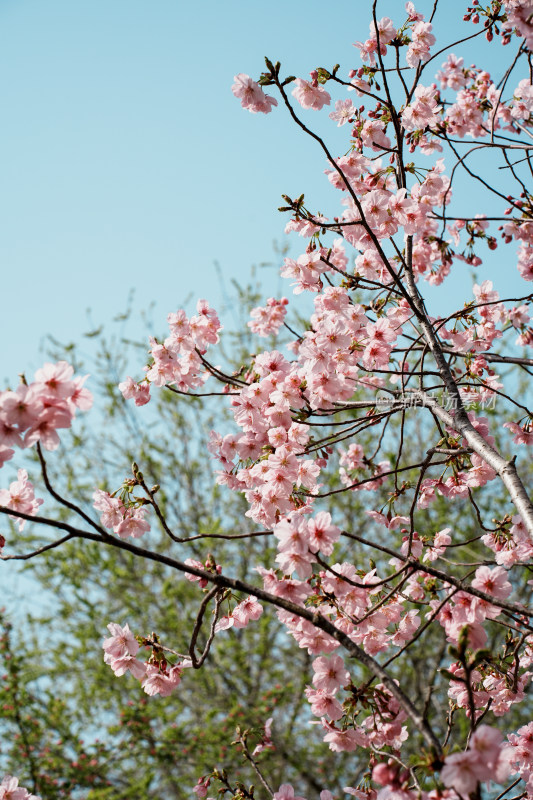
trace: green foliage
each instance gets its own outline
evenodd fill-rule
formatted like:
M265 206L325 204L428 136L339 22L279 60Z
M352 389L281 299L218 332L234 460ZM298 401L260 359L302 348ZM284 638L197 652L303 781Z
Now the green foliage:
M304 689L310 681L310 657L293 642L270 610L246 629L220 632L201 671L186 670L178 691L166 698L147 698L132 677L117 679L103 662L101 644L108 622L129 623L134 632L148 636L153 630L165 646L186 654L203 591L161 563L138 559L126 552L74 539L61 548L44 553L30 565L37 592L46 592L47 608L43 611L36 596L26 619L12 631L5 616L0 651L3 672L0 765L45 799L119 800L188 798L199 777L210 774L214 765L227 772L232 782L257 783L257 777L234 740L236 727L249 731L250 745L258 743L265 720L272 716L275 749L263 751L258 760L272 786L292 780L304 794L360 782L366 769L356 754L333 754L324 749L320 728L311 724ZM158 502L175 536L188 541L176 544L154 525L149 536L149 548L183 558L192 557L204 561L210 553L228 574L245 579L256 564L271 565L276 551L269 535L232 539L253 530L242 496L218 488L207 446L209 429L232 431L231 415L221 416L220 404L207 399L182 398L162 389L147 408L138 410L126 403L116 388L143 349L123 335L127 318L118 320L123 332L107 339L97 330L89 334L98 351L90 366L91 386L99 401L95 410L62 437L61 449L49 463L50 478L58 491L92 515L91 498L95 485L113 491L128 477L132 460L138 463L148 484L159 484ZM446 696L446 669L452 660L442 627L434 624L389 667L411 697L419 697L436 726L454 722L451 741L464 735L468 724L463 711L456 712ZM341 529L397 550L404 534L377 526L364 511L365 492L327 493L339 488L338 463L331 463L321 490L321 508L331 511ZM473 542L462 550L462 560L485 558L478 539L483 532L475 508L439 499L427 509L417 511L418 534L429 538L446 526ZM432 443L418 415L406 413L403 423L390 423L383 441L386 456L394 465L400 439L405 463L420 464ZM238 372L265 344L254 339L240 319L225 355L228 369ZM398 476L393 492L383 486L373 497L375 509L410 515L405 489L417 479L415 469ZM337 546L336 561L349 560L365 574L370 566L362 544L345 536ZM502 518L507 509L501 498L483 490L475 494L482 518ZM260 299L257 285L237 290L234 308L244 315ZM27 529L21 535L13 529L9 540L14 548L42 545L42 531ZM47 499L46 511L53 518L79 523L74 514ZM86 371L89 359L70 347L68 356L78 371ZM374 451L372 426L357 435L367 454ZM447 561L450 574L463 574L468 565ZM523 712L515 713L516 725L524 723ZM420 759L419 753L407 743L407 752ZM57 344L51 357L65 355ZM354 714L361 710L361 698L355 700Z

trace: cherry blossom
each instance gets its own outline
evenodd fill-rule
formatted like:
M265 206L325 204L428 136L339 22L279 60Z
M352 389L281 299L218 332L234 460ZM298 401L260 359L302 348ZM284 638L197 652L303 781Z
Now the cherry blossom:
M272 109L272 107L278 104L276 99L264 93L260 86L247 75L242 72L234 77L235 82L232 88L233 94L240 100L243 107L253 113L269 113Z
M35 497L34 488L32 484L29 480L27 471L23 469L18 469L18 479L10 484L9 490L4 489L0 489L0 505L4 506L12 510L33 516L37 514L40 505L44 502L43 499ZM16 520L18 524L19 530L23 530L26 520L22 518L10 515L12 519Z
M27 789L19 786L19 779L13 776L5 775L0 784L0 800L41 800L38 796L30 793Z
M297 79L295 88L292 92L293 95L304 109L320 110L325 105L329 105L331 101L331 95L319 86L314 86L309 82L302 79Z

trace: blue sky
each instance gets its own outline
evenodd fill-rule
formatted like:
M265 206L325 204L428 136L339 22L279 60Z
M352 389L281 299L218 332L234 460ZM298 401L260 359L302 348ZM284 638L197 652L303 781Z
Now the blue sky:
M306 77L312 67L340 62L343 72L361 63L352 42L368 35L369 0L337 0L331 13L317 0L302 4L277 0L265 5L237 0L184 3L179 0L2 0L0 7L0 100L3 111L0 165L2 312L0 316L0 379L25 371L30 376L43 359L38 346L47 332L64 341L79 341L90 327L85 311L91 307L94 324L106 324L125 307L130 288L135 287L138 312L154 301L163 328L166 313L179 307L190 294L220 302L220 287L213 263L218 261L225 276L246 281L251 264L272 259L272 241L283 239L284 218L276 211L283 191L295 196L304 190L313 207L323 210L333 195L322 173L325 163L315 144L303 137L280 110L267 116L244 112L230 91L234 74L242 71L257 77L263 66L263 55L280 60L286 73ZM447 0L436 24L443 32L442 43L455 39L457 29L451 9L460 17L466 5L462 0ZM346 149L345 128L337 131L324 115L303 114L331 137L339 153ZM385 0L379 8L399 22L404 20L404 0ZM265 296L278 292L279 282L274 270L263 270ZM496 65L503 49L497 44L492 51ZM425 12L431 4L422 1L416 5ZM474 60L477 48L472 46L467 55Z

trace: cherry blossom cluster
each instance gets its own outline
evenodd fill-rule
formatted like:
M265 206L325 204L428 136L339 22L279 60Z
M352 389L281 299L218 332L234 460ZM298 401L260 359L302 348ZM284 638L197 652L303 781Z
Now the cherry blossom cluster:
M437 618L446 631L448 641L457 643L461 634L467 634L470 647L474 650L482 649L486 642L486 633L483 628L483 622L487 619L495 619L500 615L501 609L467 592L457 592L449 602L441 608ZM512 586L508 579L507 571L502 567L491 568L483 566L476 569L475 577L471 582L471 586L497 598L506 599L512 593ZM434 601L434 608L441 606Z
M122 627L115 623L109 623L107 627L112 635L103 640L104 662L109 665L117 677L130 673L141 682L142 689L149 695L169 696L181 683L183 669L192 667L191 658L183 656L173 664L169 663L163 649L159 644L154 633L151 639L134 636L127 624ZM246 627L251 621L257 621L263 612L263 608L254 597L249 596L234 606L230 614L223 616L213 623L213 634L233 627L237 629ZM152 652L147 662L139 660L138 656L141 643ZM188 564L194 568L199 562L189 559ZM200 562L200 568L205 567ZM188 578L195 578L190 574Z
M403 303L391 306L385 315L372 322L359 304L351 302L347 291L338 287L328 287L315 298L316 313L310 318L312 327L294 347L298 354L298 360L289 363L277 350L256 356L254 369L259 379L244 388L232 402L236 422L244 430L241 436L212 434L210 449L225 468L219 479L234 489L241 489L251 502L250 517L270 527L278 516L302 506L301 486L307 489L306 504L311 504L323 458L298 460L306 443L305 426L294 422L288 409L315 408L340 400L348 401L357 386L385 386L383 379L368 374L374 369L385 370L389 364L395 341L402 333L404 321L412 316ZM480 286L474 285L474 296L480 307L479 323L467 324L460 322L453 331L440 324L440 335L454 346L473 353L490 349L494 339L502 334L495 324L508 316L489 280ZM468 496L469 488L483 486L497 475L476 452L464 459L465 470L450 469L451 475L422 481L418 505L426 508L439 494L454 499ZM389 462L384 460L373 466L371 474L361 445L354 443L346 450L340 448L340 478L345 485L374 491L382 482L378 476L391 468ZM466 401L485 401L503 386L481 355L470 361L467 374L473 381L460 392ZM489 444L494 444L486 418L469 414L473 425ZM253 467L244 466L245 460L263 455ZM278 449L284 461L276 473ZM525 433L530 423L529 418L520 429ZM294 440L295 430L303 437L300 442ZM274 450L269 456L263 448ZM524 435L520 441L532 441ZM286 458L288 447L292 458Z
M505 756L513 771L519 774L522 779L526 782L527 791L529 797L533 796L533 723L530 723L518 729L516 733L508 736L509 745L506 751Z
M505 0L504 5L507 17L507 19L504 25L504 30L506 34L503 41L509 40L509 35L515 28L518 35L525 39L526 45L530 50L533 46L533 26L532 22L533 4L530 0Z
M441 623L450 642L458 644L460 638L474 651L484 647L488 638L482 622L499 618L502 609L465 591L454 593L451 601L430 599L434 588L430 576L421 571L407 581L401 596L394 597L373 613L373 598L378 597L382 583L374 571L362 575L349 563L333 564L316 579L304 582L286 577L290 569L301 577L312 578L307 563L297 551L291 558L282 551L283 578L273 571L261 570L265 588L271 593L301 605L311 598L315 607L321 598L320 613L328 617L368 654L375 655L391 647L401 647L409 641L421 623L417 610L404 608L411 601L426 601L434 609L426 615ZM313 663L314 671L329 678L316 677L306 692L313 713L322 718L327 730L324 740L335 750L352 749L356 746L401 746L401 737L407 736L406 729L398 726L406 719L399 708L392 714L395 703L384 688L386 712L380 707L347 734L336 736L334 723L351 713L350 686L344 704L335 696L340 687L350 682L341 657L318 657ZM532 664L529 646L515 666L516 688L510 687L502 670L487 664L470 675L476 709L485 711L488 705L496 716L504 715L513 703L521 702L532 673L528 671L517 672ZM311 654L330 653L339 647L338 642L301 618L278 609L278 616L298 643ZM506 599L512 590L504 568L478 567L471 586L499 599ZM449 667L451 679L450 697L468 713L469 694L460 663ZM303 527L300 521L292 530L282 527L277 533L281 547L291 546L293 550L299 549ZM450 539L447 531L440 531L434 537L423 560L433 560L443 552ZM422 556L423 542L415 532L412 551L415 556ZM329 515L324 515L322 528L327 531L329 527ZM401 524L402 518L385 522L391 527ZM329 543L322 548L325 552L332 551L333 545ZM385 733L382 726L384 713L388 719ZM328 606L328 599L335 597L335 606ZM400 551L407 553L407 538ZM377 729L383 738L376 744ZM391 563L397 567L401 562L394 558ZM451 587L442 586L443 595ZM314 592L310 592L309 583L314 584ZM367 728L375 732L369 738ZM332 530L334 542L338 531Z
M263 608L259 602L253 596L248 596L247 598L236 605L228 615L222 617L215 625L215 632L222 630L226 630L232 627L238 629L246 627L252 621L257 621L263 612Z
M407 106L402 113L402 125L407 132L424 129L428 127L435 127L439 122L439 115L443 108L438 105L436 98L436 87L425 87L419 84L415 90L415 100Z
M470 796L480 781L488 784L493 781L501 784L512 774L519 770L513 769L513 759L523 768L524 758L514 758L513 748L524 750L527 754L526 759L531 765L531 725L526 726L510 737L513 743L512 748L499 731L487 725L480 725L472 735L468 749L463 752L450 754L445 759L441 774L444 785L448 788L445 793L432 791L413 791L410 787L410 776L408 771L392 758L378 763L372 768L372 781L380 787L377 791L372 789L358 790L348 787L343 788L345 792L362 800L416 800L434 800L445 795L449 800L457 800ZM273 800L306 800L295 793L292 784L282 784L273 795ZM198 797L206 797L210 779L201 778L194 790ZM320 800L333 800L333 796L329 790L323 790L320 794ZM526 767L521 776L529 781L530 771Z
M424 16L415 10L413 3L409 2L405 4L408 17L408 24L403 26L403 31L409 29L411 34L406 53L406 62L409 67L414 68L428 60L430 56L430 47L436 42L435 37L432 33L432 24L424 21ZM390 18L384 17L376 23L370 22L370 37L364 42L355 41L354 46L358 48L363 61L368 61L371 66L376 66L376 57L377 51L382 56L387 55L387 45L397 38L401 41L398 31Z
M17 480L12 482L8 489L0 489L0 505L4 506L14 511L20 512L34 517L38 513L39 507L44 501L40 498L36 498L33 485L29 480L27 471L19 468ZM12 516L11 518L17 521L19 530L23 530L26 520L20 517Z
M451 788L459 795L468 796L475 790L479 782L490 782L503 783L509 775L511 771L509 763L505 757L505 747L501 732L487 725L480 725L473 733L466 751L452 754L446 757L443 769L441 771L441 778L445 785Z
M342 705L336 695L340 687L346 684L345 689L350 693L354 688L342 657L335 655L327 657L318 657L313 662L313 686L306 687L306 696L311 706L312 713L320 718L321 724L325 731L324 740L334 752L348 752L361 748L374 748L391 747L398 751L408 736L407 728L402 724L406 719L406 715L397 702L383 685L378 685L366 698L368 713L364 718L359 718L357 727L348 727L339 721L353 709L353 700L349 697Z
M482 539L483 543L493 551L496 563L508 568L517 563L529 563L533 555L533 541L520 515L514 515L509 519L496 531L483 534Z
M415 374L400 352L408 348L407 331L419 331L418 311L410 294L399 290L406 271L437 286L450 275L454 261L481 266L473 247L484 241L492 251L498 244L483 215L442 224L442 216L452 200L451 180L441 157L429 168L406 168L407 182L399 186L396 169L384 166L383 155L394 165L392 136L400 125L412 153L441 152L447 137L486 137L502 130L514 135L531 122L533 86L524 78L506 98L487 72L465 64L452 52L444 62L434 84L418 84L396 116L383 100L368 111L347 99L338 100L329 118L339 126L352 125L349 152L328 162L327 178L342 194L343 212L331 220L284 196L293 215L285 229L309 241L303 254L285 259L281 275L293 281L294 294L314 293L314 311L307 327L284 352L272 349L254 356L240 386L233 382L231 404L238 432L211 434L209 449L222 468L217 480L247 497L250 519L271 530L278 543L275 568L256 567L266 591L301 608L311 607L371 656L404 648L423 624L419 610L425 603L427 624L437 622L461 657L448 668L450 698L469 715L481 716L489 708L499 717L524 698L531 674L530 640L524 635L521 654L514 653L513 682L509 685L507 644L503 644L498 663L468 661L467 653L481 652L488 639L488 625L499 619L512 590L507 569L532 557L533 537L518 514L503 521L496 531L482 535L483 542L495 553L496 567L480 566L463 590L435 578L421 567L401 578L402 591L383 594L392 577L381 570L363 571L348 561L328 564L341 535L328 513L314 510L322 472L337 455L339 482L346 490L376 492L394 469L389 459L376 459L356 440L340 446L317 443L307 419L348 407L355 397L390 393L390 405ZM366 696L365 710L354 711L354 684L340 654L338 639L297 614L278 608L277 615L295 641L313 657L314 678L305 695L324 729L324 740L335 751L389 747L398 752L408 735L406 711L381 683ZM453 369L461 401L485 403L504 387L487 354L512 331L519 331L518 346L530 344L529 304L503 302L489 279L473 286L473 302L447 319L428 317L444 347L465 359ZM350 86L365 100L375 92L374 72L390 47L406 47L406 64L413 69L428 61L435 41L431 24L408 2L406 22L398 29L388 17L371 23L369 39L355 44L368 67L349 74ZM444 445L448 456L438 478L423 477L416 490L416 508L426 508L440 496L450 501L469 499L471 492L497 479L497 472L453 425L446 425ZM502 739L489 726L479 726L464 753L446 757L442 778L444 784L469 794L481 780L502 780L510 771L502 766ZM395 512L366 509L376 525L401 533L400 555L389 564L401 576L410 557L430 566L455 544L449 527L431 535L414 531L409 517ZM512 219L500 227L504 243L519 241L518 264L523 277L532 280L530 200L510 198ZM312 70L309 80L297 78L291 95L304 110L319 111L333 99L323 84L333 77L325 70ZM287 301L270 299L265 307L253 309L249 328L259 336L276 335L284 321ZM242 74L232 89L245 107L252 111L271 111L261 86ZM381 798L400 788L407 798L406 777L397 767L378 765L374 778ZM246 624L261 612L251 596L218 622L216 632ZM497 446L487 418L470 412L467 419L476 436L491 449ZM516 444L530 444L532 419L528 414L517 422L508 422ZM356 302L350 291L357 287L364 291L386 290L386 299L381 304ZM383 250L397 235L410 242L409 265L404 252ZM288 104L277 66L261 78L262 86L276 84ZM369 403L367 425L380 423L378 408ZM323 238L328 227L338 236L326 244ZM159 383L173 382L171 371ZM202 563L188 559L190 566L202 568ZM190 576L203 586L208 580Z
M151 337L150 354L153 362L145 367L146 375L144 381L136 383L130 376L118 386L125 399L133 398L136 405L141 406L149 402L150 396L149 392L150 384L157 386L170 385L183 393L199 387L208 379L209 375L204 363L203 356L210 345L218 343L221 325L216 313L204 299L197 302L197 314L189 318L183 309L168 314L167 320L170 331L169 336L161 343Z
M276 99L264 93L260 86L247 75L242 72L234 77L235 82L232 88L233 94L240 99L243 107L254 113L268 113L272 111L272 107L278 104Z
M251 320L247 323L252 332L260 336L265 337L277 334L282 325L287 312L287 307L288 301L284 296L280 301L273 298L269 298L265 307L256 307L250 312Z
M295 83L296 85L292 94L304 109L320 110L325 105L329 105L331 101L331 97L329 93L322 88L318 83L317 76L312 75L312 80L308 81L301 79L296 79Z
M464 460L449 466L438 479L424 479L421 484L418 504L421 508L425 508L437 499L437 493L450 500L463 499L468 498L470 489L480 487L496 478L496 473L478 454L472 453ZM485 416L477 418L473 412L469 412L469 418L473 426L483 437L486 442L492 445L495 441L493 437L489 435L488 420ZM479 397L479 392L475 389L471 389L468 395ZM465 465L466 469L458 469L459 464ZM452 473L445 477L447 471ZM484 391L481 396L486 396Z
M100 520L103 526L113 530L115 534L121 538L139 538L150 530L150 523L144 519L147 508L143 505L138 505L138 499L131 500L129 496L113 496L102 490L96 489L93 494L93 507L101 512Z
M151 647L152 653L147 662L142 661L137 657L140 647L139 642L130 629L128 623L122 627L116 623L109 623L107 627L112 635L104 639L104 662L109 665L117 677L129 672L140 682L145 693L151 696L155 695L168 696L180 684L182 670L192 665L189 660L184 659L170 667L155 643Z
M444 582L436 599L434 578L420 570L406 578L402 593L372 610L385 580L374 571L364 574L347 562L316 573L317 557L331 556L339 534L329 518L321 523L323 544L313 540L311 529L322 514L306 519L313 509L320 471L328 464L334 448L315 448L307 425L295 421L295 414L349 403L357 388L387 388L386 371L393 385L410 373L409 364L395 361L395 347L414 316L411 304L392 293L376 318L350 297L348 285L393 287L398 273L397 259L384 257L379 245L399 232L412 239L412 273L438 285L448 276L454 259L479 266L473 247L478 239L494 250L498 243L483 216L446 225L446 239L438 216L453 198L442 158L408 187L397 187L394 173L364 151L391 151L389 108L380 102L366 120L350 100L338 100L330 118L340 126L353 124L353 147L326 170L330 182L344 194L345 211L332 222L289 200L296 214L286 228L311 240L304 255L286 259L281 275L293 279L296 295L307 290L317 294L309 328L290 346L296 357L291 363L278 351L256 355L248 383L232 401L241 436L212 434L210 449L225 469L218 480L248 497L251 519L272 529L278 541L277 570L259 569L266 591L302 606L312 605L370 654L405 645L421 625L418 610L409 603L428 602L427 618L441 624L450 643L480 652L487 642L485 623L499 619L503 608L466 590L458 592ZM438 75L442 90L456 92L454 100L444 99L435 85L419 85L398 117L413 153L418 146L424 155L443 150L439 137L482 137L501 129L515 134L530 121L533 86L523 78L507 100L486 71L463 67L463 59L451 53ZM339 642L299 616L278 609L278 616L298 643L315 656L313 685L305 691L314 714L320 717L331 749L350 750L362 746L389 746L399 750L407 732L404 713L382 686L386 715L378 707L348 727L350 677L340 656L332 654ZM530 344L528 304L511 306L501 301L490 280L473 287L474 302L450 321L430 318L444 345L467 355L458 393L464 402L485 402L504 387L485 355L509 331L519 331L518 346ZM512 687L503 670L484 661L467 674L462 662L450 665L450 697L469 715L473 696L476 713L506 714L512 704L521 701L530 678L530 646L526 637L525 649L516 660ZM416 504L423 509L438 497L467 500L472 490L496 479L497 473L456 429L447 427L447 445L458 451L438 477L421 480ZM443 783L468 796L481 781L504 781L511 771L504 759L501 734L484 725L477 728L465 752L445 758ZM479 566L469 585L497 602L508 599L513 589L506 569L531 557L533 540L518 514L482 539L496 554L497 567ZM369 39L356 44L364 61L374 68L393 41L408 45L407 64L412 68L428 60L435 41L431 24L408 3L408 22L399 31L388 17L371 24ZM375 491L392 468L389 461L374 462L357 441L338 448L340 481L347 489ZM533 279L528 203L513 199L514 220L501 227L505 242L519 240L519 269L524 278ZM440 558L452 542L449 528L427 537L405 527L400 553L430 563ZM332 99L323 87L324 72L314 70L309 81L298 79L292 95L304 110L319 110ZM383 769L373 776L384 798L408 779L395 768L387 781ZM532 419L528 415L519 422L508 422L516 444L530 444ZM469 413L469 424L490 447L497 447L486 418ZM406 525L408 517L369 510L370 515L389 530ZM343 235L328 248L321 241L324 227L338 223ZM360 72L351 76L358 95L369 94L372 86ZM315 452L313 480L302 479L301 468ZM345 244L355 247L354 267L349 267ZM344 285L324 287L340 274ZM404 561L392 558L391 564L400 571ZM294 424L303 437L295 441ZM459 249L466 234L466 250Z
M532 673L528 671L518 676L511 686L507 676L485 665L482 669L470 670L467 678L465 670L459 663L455 662L448 666L448 672L453 675L448 692L449 698L460 708L464 709L468 717L482 718L490 702L490 710L495 716L500 717L504 716L514 704L522 702L526 698L527 685L530 681ZM519 660L520 664L531 663L530 655ZM474 715L471 706L473 700Z
M38 444L47 450L55 450L60 444L58 430L68 428L72 425L77 409L88 410L92 404L92 394L83 386L88 376L75 378L73 368L63 360L55 364L47 363L38 370L32 383L21 383L16 390L0 391L0 468L15 455L15 447L22 449ZM15 512L32 516L36 515L44 499L35 497L34 487L25 469L18 469L16 480L10 483L9 489L0 489L0 505ZM19 530L23 529L26 521L23 517L12 515L12 519L18 523ZM5 543L4 537L0 536L0 553Z
M83 386L87 377L74 378L74 369L63 360L55 364L47 363L37 371L33 382L29 384L22 383L13 391L0 392L0 467L14 455L13 447L27 448L39 442L45 450L55 450L60 444L58 430L70 427L78 409L85 411L92 406L92 394Z

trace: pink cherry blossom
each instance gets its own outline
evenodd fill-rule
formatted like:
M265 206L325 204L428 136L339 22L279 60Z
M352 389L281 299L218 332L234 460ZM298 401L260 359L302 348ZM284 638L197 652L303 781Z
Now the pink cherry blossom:
M266 307L257 307L253 309L250 314L252 320L247 323L253 332L264 337L277 334L284 320L287 310L288 300L284 297L279 301L274 298L268 298Z
M492 569L488 567L483 566L476 569L475 577L472 581L472 586L488 594L501 599L505 599L511 594L512 586L508 579L507 571L503 567L499 566Z
M336 721L340 719L344 716L344 710L340 702L330 694L323 690L319 691L307 686L306 691L306 696L311 706L311 710L314 715L320 717L326 717L332 721Z
M435 97L436 90L431 87L424 87L420 85L415 88L415 101L406 107L402 114L402 123L406 131L410 131L434 126L438 124L440 118L439 113L443 108L437 104Z
M146 672L146 664L133 656L126 654L116 657L105 651L104 656L104 662L110 666L116 676L120 677L129 672L138 680L141 680L144 676Z
M19 779L13 776L5 775L0 784L0 800L42 800L37 795L31 794L24 788L19 786Z
M126 656L135 656L139 649L139 645L130 629L127 623L123 628L116 623L109 623L107 626L112 636L105 639L103 645L104 651L115 658Z
M144 405L150 401L150 386L146 383L136 383L132 378L128 376L125 381L118 384L118 387L125 399L134 399L135 405L140 406Z
M466 752L455 753L446 757L444 766L441 771L440 775L442 780L445 785L454 789L461 795L468 797L476 788L479 781L478 772L479 763L477 754L468 751Z
M251 621L257 621L263 612L263 608L255 598L249 596L234 608L231 615L234 620L234 628L243 628Z
M502 782L507 778L509 771L502 748L503 736L499 731L482 723L475 731L471 737L468 749L464 752L451 754L446 757L444 766L441 771L441 777L445 785L451 787L462 795L467 796L474 791L479 781L491 781Z
M277 106L277 100L269 95L265 94L259 84L254 81L246 74L240 73L233 78L235 82L232 87L232 91L235 96L241 100L241 105L246 109L253 113L268 113L272 110L272 106Z
M150 530L150 523L143 518L147 510L144 508L138 508L134 509L128 509L118 525L114 526L113 531L121 538L139 538Z
M412 40L406 55L406 60L409 67L413 68L428 60L430 56L430 48L436 41L435 37L431 32L433 27L430 23L419 21L414 26L412 30Z
M265 721L263 735L260 742L256 746L252 752L253 756L257 755L262 752L266 749L275 749L275 746L272 740L272 726L273 718L271 717Z
M513 442L519 444L533 445L533 432L530 420L523 427L513 422L507 422L503 424L503 427L507 428L514 433Z
M278 791L273 794L273 800L305 800L305 798L294 794L294 790L291 784L283 784L279 787Z
M355 115L356 111L353 103L349 100L337 100L335 104L335 111L329 114L330 119L336 121L339 128L351 120Z
M292 94L304 109L320 110L325 105L329 105L331 101L331 97L328 92L318 85L314 86L310 83L302 79L296 79L295 86Z
M320 551L324 555L329 556L333 551L333 546L338 540L340 536L340 532L339 528L331 524L331 515L327 512L319 512L314 518L309 520L307 527L309 538L309 545L312 551Z
M142 679L141 684L146 694L153 696L158 694L165 698L170 695L181 682L181 670L179 666L174 666L168 670L164 670L160 667L152 664L147 664L145 674Z
M314 686L319 690L325 691L329 694L335 694L339 688L349 682L350 678L349 674L344 665L344 662L341 656L334 655L328 658L324 657L319 657L313 661L313 667L314 671L313 682Z
M23 469L18 469L18 479L10 484L9 490L5 489L0 489L0 505L8 508L12 510L32 516L37 514L40 505L44 502L43 499L35 497L34 488L32 484L29 480L27 471ZM23 530L26 520L22 518L10 515L18 524L19 530Z
M126 507L120 498L111 496L106 491L96 489L93 495L93 506L98 510L102 512L100 518L102 525L111 529L121 538L139 538L145 533L150 530L150 523L144 519L146 511L146 507Z

